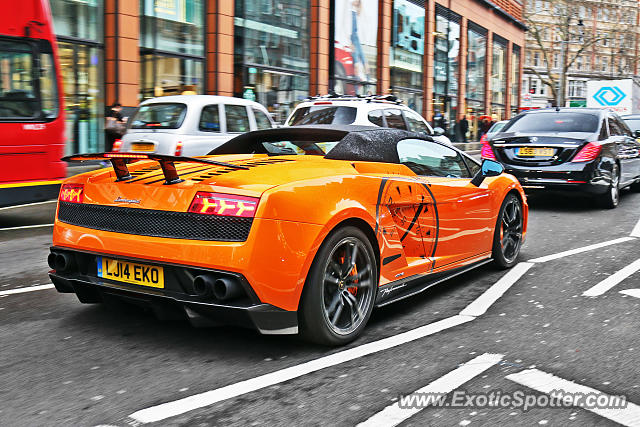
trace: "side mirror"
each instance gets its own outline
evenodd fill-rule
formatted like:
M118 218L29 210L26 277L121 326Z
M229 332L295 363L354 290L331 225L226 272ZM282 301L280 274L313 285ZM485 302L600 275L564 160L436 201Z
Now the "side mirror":
M477 187L479 187L482 183L486 177L493 177L498 176L504 172L504 168L502 164L498 162L493 160L485 159L482 164L481 169L471 180L471 184Z
M440 136L444 134L446 132L441 127L437 127L433 129L433 131L435 136Z
M636 130L633 131L633 136L636 138L640 138L640 129Z

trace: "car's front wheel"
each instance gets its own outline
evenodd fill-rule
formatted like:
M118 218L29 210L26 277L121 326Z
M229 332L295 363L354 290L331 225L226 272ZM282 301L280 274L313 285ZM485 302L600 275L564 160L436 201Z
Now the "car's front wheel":
M523 214L522 204L519 198L514 194L510 192L505 199L500 209L494 233L492 256L496 264L502 268L510 268L515 264L519 255L522 243L524 219Z
M378 281L376 258L371 244L364 233L356 227L346 226L331 233L322 245L315 258L308 275L299 312L299 316L302 335L308 340L325 345L343 345L355 339L363 330L371 314L375 300Z

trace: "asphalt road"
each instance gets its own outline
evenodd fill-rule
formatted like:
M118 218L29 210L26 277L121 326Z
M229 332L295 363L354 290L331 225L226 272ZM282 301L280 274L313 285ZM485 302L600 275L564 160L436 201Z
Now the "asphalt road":
M516 272L506 273L489 265L439 285L411 299L375 311L363 337L345 348L333 349L309 345L293 337L262 336L253 331L229 327L196 329L183 322L162 322L143 312L115 311L99 305L81 305L73 294L59 294L51 288L13 294L9 290L48 284L46 259L52 227L14 228L53 222L54 203L0 211L0 425L22 426L45 425L136 425L147 419L159 419L154 425L354 425L370 420L371 425L390 425L393 407L381 413L401 397L431 384L426 390L463 390L469 393L525 392L543 397L544 374L554 374L570 390L578 384L640 404L640 338L639 298L619 292L640 287L639 271L597 296L588 297L581 294L640 258L640 239L628 238L640 219L640 194L624 192L619 208L610 212L594 208L589 200L556 196L530 197L530 231ZM429 406L408 416L401 410L401 425L614 425L615 414L606 416L578 407L531 409ZM482 295L493 295L497 282L507 274L513 282L485 313L462 316L458 314ZM606 246L547 260L540 257L627 237ZM637 408L630 406L621 421L629 425L640 425ZM492 363L479 363L485 353L498 355ZM156 406L191 396L195 397L172 406Z

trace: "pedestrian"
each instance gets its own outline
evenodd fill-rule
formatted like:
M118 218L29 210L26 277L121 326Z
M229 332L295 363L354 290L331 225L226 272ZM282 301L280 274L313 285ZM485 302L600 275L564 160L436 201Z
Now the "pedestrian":
M469 123L464 114L458 124L462 138L462 142L466 143L467 142L467 133L469 129Z
M108 152L112 151L115 141L123 136L126 130L126 122L121 113L122 107L119 102L115 102L109 109L105 117L105 151Z

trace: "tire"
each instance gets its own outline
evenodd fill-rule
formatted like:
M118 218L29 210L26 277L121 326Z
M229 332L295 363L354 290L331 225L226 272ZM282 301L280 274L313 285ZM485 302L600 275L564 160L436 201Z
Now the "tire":
M504 269L511 268L516 262L519 255L522 243L522 235L524 220L521 200L515 195L510 192L505 198L501 206L495 228L493 240L492 257L495 263L499 268Z
M616 164L614 164L611 174L611 182L606 193L597 196L597 201L600 206L605 209L613 209L617 207L619 202L620 193L619 182L620 175L619 166Z
M358 228L351 226L345 226L334 231L326 238L315 257L306 280L299 312L301 335L306 340L320 344L334 346L347 344L359 336L369 320L375 301L378 282L378 272L375 254L371 244L365 234ZM355 251L355 267L351 268L354 249Z

